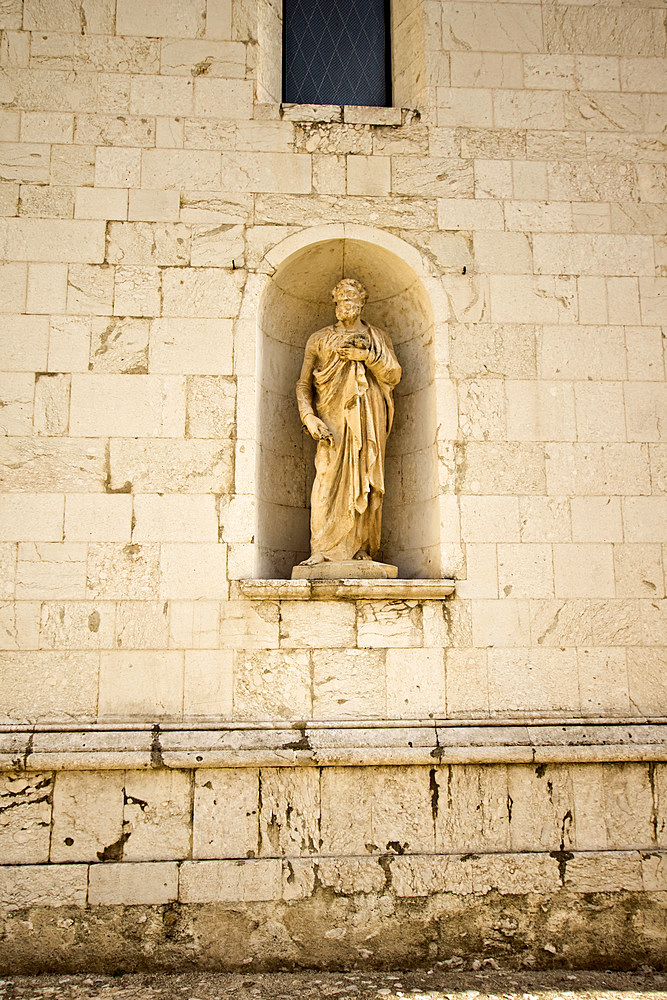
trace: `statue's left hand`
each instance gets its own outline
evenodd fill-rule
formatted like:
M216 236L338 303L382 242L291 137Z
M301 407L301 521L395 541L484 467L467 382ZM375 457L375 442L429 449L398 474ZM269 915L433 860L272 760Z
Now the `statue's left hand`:
M368 348L348 347L340 347L337 351L339 357L345 360L349 360L367 362L370 353Z

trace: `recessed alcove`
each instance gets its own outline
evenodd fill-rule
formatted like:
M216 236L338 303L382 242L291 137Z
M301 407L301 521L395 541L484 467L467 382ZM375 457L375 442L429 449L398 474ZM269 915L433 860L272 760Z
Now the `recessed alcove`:
M258 307L257 408L258 445L256 474L257 520L255 575L261 578L288 578L293 565L309 554L309 501L314 471L314 443L302 429L294 393L307 339L312 332L335 321L331 290L342 277L356 277L369 291L363 319L388 331L404 373L395 393L396 415L386 454L386 493L383 512L382 546L379 558L398 565L400 577L433 579L442 576L440 498L436 439L439 420L437 409L434 311L426 287L414 268L401 256L377 242L344 234L302 245L285 257L265 283Z

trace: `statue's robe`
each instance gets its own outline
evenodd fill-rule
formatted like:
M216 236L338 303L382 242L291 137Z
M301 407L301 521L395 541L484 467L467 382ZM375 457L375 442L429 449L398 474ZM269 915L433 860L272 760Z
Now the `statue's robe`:
M333 435L333 444L318 441L315 461L316 475L311 496L311 553L320 553L329 561L349 560L362 551L374 559L380 547L382 500L385 492L384 475L385 450L394 415L393 388L400 381L401 371L388 336L380 329L364 324L371 341L369 359L364 362L345 360L338 356L337 349L349 341L351 332L331 325L314 333L307 342L301 374L297 384L297 399L302 422L313 412L325 422Z

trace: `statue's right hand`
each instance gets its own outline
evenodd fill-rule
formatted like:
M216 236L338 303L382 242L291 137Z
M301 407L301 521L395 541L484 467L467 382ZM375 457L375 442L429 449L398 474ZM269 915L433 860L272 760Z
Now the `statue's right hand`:
M304 421L304 425L313 438L317 441L324 440L333 445L333 436L326 423L313 414L308 414Z

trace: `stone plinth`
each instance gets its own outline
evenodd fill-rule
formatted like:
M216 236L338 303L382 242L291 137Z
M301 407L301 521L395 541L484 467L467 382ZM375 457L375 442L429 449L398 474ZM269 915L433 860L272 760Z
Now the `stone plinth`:
M395 579L398 574L398 568L394 565L368 560L347 560L343 561L327 561L314 565L297 565L292 569L291 578L295 580L331 580L354 579L364 580L387 579Z

